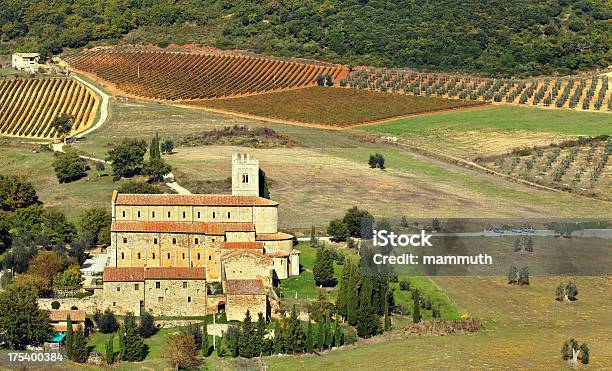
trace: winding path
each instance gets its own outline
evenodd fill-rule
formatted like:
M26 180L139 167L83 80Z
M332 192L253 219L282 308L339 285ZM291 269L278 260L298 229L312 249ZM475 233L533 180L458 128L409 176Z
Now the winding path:
M80 139L100 128L106 122L108 118L109 96L97 87L78 76L73 74L72 77L96 92L101 97L100 110L100 115L98 121L92 126L86 130L72 137L74 139ZM192 193L190 191L180 185L175 179L173 173L170 173L164 176L164 181L167 186L179 194L187 195ZM64 152L64 142L52 143L52 149L56 152ZM102 159L81 155L78 156L84 159L98 162L102 162L109 165L112 163Z
M92 90L96 93L101 97L100 108L100 115L98 121L92 126L86 130L72 137L78 139L82 138L96 130L100 128L106 121L108 117L109 96L101 90L85 80L78 76L73 74L72 77Z

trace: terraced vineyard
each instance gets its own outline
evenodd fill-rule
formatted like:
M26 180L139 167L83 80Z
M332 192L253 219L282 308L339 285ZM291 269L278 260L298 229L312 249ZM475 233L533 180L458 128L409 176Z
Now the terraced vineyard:
M492 158L484 164L495 170L547 186L606 199L610 199L610 189L612 189L612 161L609 161L609 157L612 153L612 138L602 137L592 138L581 138L574 142L562 143L557 147L514 150L514 154Z
M359 68L340 81L340 86L376 91L402 93L412 95L423 95L479 101L537 106L559 108L568 108L595 111L612 111L612 96L607 76L595 76L588 78L554 78L523 80L478 78L435 73L420 73L412 70L392 69Z
M54 118L63 114L71 115L73 122L71 136L86 129L90 126L96 115L99 98L85 86L79 82L71 79L61 78L27 79L20 79L0 80L0 135L9 136L46 139L56 138L57 134L51 123Z
M98 50L85 52L67 58L71 68L93 74L97 77L113 84L119 89L132 95L165 100L181 100L204 99L250 95L273 91L287 90L317 85L317 80L328 76L334 81L341 79L348 73L348 69L342 66L325 64L306 63L276 59L236 55L181 53L177 52L121 51Z

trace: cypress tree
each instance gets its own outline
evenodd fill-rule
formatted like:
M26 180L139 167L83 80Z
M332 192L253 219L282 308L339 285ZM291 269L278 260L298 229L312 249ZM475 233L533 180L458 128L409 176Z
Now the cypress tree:
M357 320L359 305L359 287L361 279L360 273L358 267L354 267L350 276L349 282L349 286L347 292L347 320L350 326L354 326Z
M79 325L76 331L72 340L70 359L75 362L81 363L85 363L87 360L89 355L89 351L87 345L87 341L84 335L84 331L81 325Z
M317 344L316 348L320 351L324 350L325 342L325 338L324 319L320 318L319 322L317 324Z
M114 342L113 344L114 339L114 335L111 335L107 341L105 347L106 359L106 363L109 365L113 364L115 355L114 354Z
M412 294L413 294L413 323L417 323L420 322L421 318L420 309L420 301L419 294L418 290L415 289Z
M384 319L384 331L389 331L391 328L391 320L389 310L389 304L388 300L389 299L385 300Z
M381 328L379 318L372 306L364 305L359 307L359 317L357 321L356 327L358 335L363 338L368 338L377 334L380 333Z
M320 246L317 251L315 262L313 269L313 273L316 285L319 286L331 286L334 284L333 269L333 261L328 250L324 246Z
M294 305L290 316L288 322L286 331L283 335L283 341L286 352L292 354L299 353L303 353L305 348L306 342L306 335L303 329L297 313L295 305Z
M278 321L276 321L275 324L274 333L273 346L273 350L275 354L278 354L282 353L283 349L283 345L281 333L280 325Z
M119 330L119 350L118 359L122 361L125 357L125 329L126 328L122 327Z
M265 335L266 335L266 321L263 313L259 312L258 315L258 319L256 325L256 329L255 342L258 347L258 355L267 355L268 352Z
M342 273L339 284L337 297L336 302L336 307L339 314L346 318L347 312L347 304L348 294L349 280L351 272L352 265L350 258L344 266Z
M248 309L246 312L245 318L243 321L239 339L238 344L238 351L240 356L247 358L251 358L257 356L260 348L259 344L256 344L255 330L252 323L250 312Z
M123 360L135 362L143 360L146 354L146 346L141 336L133 314L129 313L125 316L124 323L125 336L124 339L124 355Z
M202 330L202 335L201 350L202 354L204 357L208 357L209 353L209 345L207 328L207 324L208 323L204 322Z
M325 348L328 349L332 348L334 343L334 334L332 326L332 322L330 317L326 317L325 322Z
M307 330L307 340L305 350L305 352L310 353L312 353L314 348L314 335L312 323L309 319Z
M64 340L65 346L65 351L67 358L72 359L72 348L74 335L70 315L67 315L67 326Z
M342 345L342 334L339 317L338 313L336 313L335 325L334 330L334 347L338 347Z
M150 161L153 161L161 158L160 147L160 142L158 133L156 133L154 137L151 140L151 142L149 148L149 157Z
M310 237L310 246L314 247L315 246L318 244L317 241L315 233L315 229L314 225L311 226Z

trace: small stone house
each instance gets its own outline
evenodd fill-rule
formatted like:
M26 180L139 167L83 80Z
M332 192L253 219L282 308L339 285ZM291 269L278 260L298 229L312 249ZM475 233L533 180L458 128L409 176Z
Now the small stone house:
M268 295L269 288L266 288L261 280L257 279L239 279L235 280L224 280L224 292L226 296L227 303L226 308L226 318L230 321L234 320L243 321L248 309L253 320L256 320L258 313L262 313L267 319L270 314L268 300Z

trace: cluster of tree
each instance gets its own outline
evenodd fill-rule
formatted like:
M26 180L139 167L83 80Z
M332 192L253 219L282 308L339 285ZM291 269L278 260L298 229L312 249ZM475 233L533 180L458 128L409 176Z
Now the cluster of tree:
M73 330L72 321L68 314L67 321L67 327L64 340L64 349L66 357L71 360L78 363L85 363L89 356L89 348L85 336L83 327L79 324L75 332Z
M218 47L229 49L248 49L273 55L307 57L354 65L369 65L393 67L424 67L429 69L474 71L494 75L525 75L558 72L564 73L596 67L606 67L612 63L608 47L612 42L608 21L612 16L610 8L605 0L555 1L540 2L500 0L470 1L457 8L455 2L448 0L340 1L259 2L215 0L203 7L190 1L162 2L111 1L100 4L66 1L39 0L33 3L24 3L11 0L0 0L0 36L3 42L25 36L30 42L26 48L37 48L43 57L59 52L63 46L81 47L93 40L116 38L142 25L172 27L190 26L212 31L185 35L185 42L200 43L212 42ZM168 44L167 35L152 34L162 47ZM153 28L151 33L159 33L159 29Z
M579 363L588 364L590 355L589 352L589 348L587 344L583 342L580 346L578 343L579 342L572 338L565 341L561 351L562 355L562 359L567 361L571 361L575 369Z
M512 266L509 271L508 278L508 283L514 285L524 286L525 285L529 285L529 270L527 266L522 267L520 270L515 266Z
M555 296L556 300L559 301L568 302L577 300L578 290L576 285L573 281L569 281L567 284L561 283L557 286Z
M113 179L118 180L122 178L129 178L138 175L147 175L152 182L161 182L166 174L171 173L171 166L166 163L161 157L161 152L169 153L165 140L163 147L160 143L159 137L157 133L148 146L146 141L132 138L126 138L118 145L108 152L107 161L112 162L113 174ZM149 153L149 161L145 162L144 157L148 147Z
M532 252L534 251L533 244L533 240L531 236L527 235L520 235L515 238L513 244L513 248L514 252L526 253L527 252Z
M80 157L76 151L69 149L63 153L57 153L52 164L56 175L60 183L68 183L79 179L86 176L89 167L86 160Z
M82 284L82 279L80 271L80 265L76 262L74 258L61 254L55 251L49 251L41 250L29 260L27 269L24 274L19 274L15 279L16 283L22 285L30 285L36 289L39 295L47 295L57 290L78 288Z
M36 298L37 293L34 287L15 284L11 284L4 290L0 292L0 331L3 343L11 349L22 350L29 346L39 346L50 338L53 331L49 321L49 317L46 311L39 309Z
M0 267L11 270L12 274L20 274L18 279L21 284L30 284L41 294L48 294L54 289L74 288L82 284L79 267L86 258L85 248L99 244L109 244L111 217L106 210L99 208L86 209L80 216L76 224L68 221L63 213L50 209L45 209L40 202L32 184L20 177L0 175ZM8 282L3 278L3 288Z
M127 313L125 317L122 325L117 328L117 332L119 339L119 347L118 351L114 351L113 334L106 344L106 360L108 364L112 364L116 360L135 362L142 361L146 356L148 352L148 348L143 339L141 334L142 320L140 326L136 323L136 319L132 313Z
M372 168L376 168L385 169L385 160L383 155L379 153L375 153L377 154L371 154L369 158L368 165Z
M355 326L360 337L367 338L378 334L385 330L391 329L390 314L394 309L395 304L393 292L389 285L389 277L383 274L372 274L368 272L362 273L360 267L353 264L349 258L344 267L340 282L336 304L339 315L351 326ZM384 317L382 323L380 317Z
M345 241L350 237L370 239L372 235L372 228L374 224L374 218L368 211L359 209L355 206L346 211L343 219L335 219L331 221L327 229L327 233L331 236L334 241Z
M122 184L118 189L118 193L131 194L160 194L161 190L153 184L147 182L130 180Z
M218 356L238 356L249 358L274 354L288 354L311 353L343 345L345 341L345 334L341 326L338 315L334 321L330 315L319 318L315 326L310 322L305 330L294 305L289 316L281 318L275 322L273 336L268 336L265 319L260 312L257 322L253 323L249 312L247 311L245 318L240 328L229 326L217 348Z

